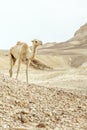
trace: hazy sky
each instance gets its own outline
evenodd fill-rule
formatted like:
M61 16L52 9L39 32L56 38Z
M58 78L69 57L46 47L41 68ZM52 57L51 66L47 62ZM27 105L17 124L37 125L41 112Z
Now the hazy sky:
M12 46L18 41L24 41L31 45L31 40L35 38L42 40L44 43L49 42L58 42L67 40L73 36L75 31L82 25L86 23L87 21L87 0L0 0L0 49L8 49Z

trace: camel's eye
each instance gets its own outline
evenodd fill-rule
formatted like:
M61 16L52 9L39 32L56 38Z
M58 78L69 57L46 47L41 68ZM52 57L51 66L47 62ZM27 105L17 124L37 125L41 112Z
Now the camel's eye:
M34 42L37 43L37 41Z

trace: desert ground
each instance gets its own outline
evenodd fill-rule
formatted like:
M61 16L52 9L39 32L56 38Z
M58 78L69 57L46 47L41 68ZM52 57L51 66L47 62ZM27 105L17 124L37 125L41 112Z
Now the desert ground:
M86 24L80 28L75 34L74 37L67 41L62 43L47 43L45 44L41 47L39 47L36 57L36 59L40 61L42 64L38 66L42 66L40 67L34 68L33 66L29 67L29 82L27 86L26 82L25 65L23 64L22 63L21 68L18 79L17 81L16 78L17 62L13 69L13 76L11 79L9 76L9 51L7 50L0 50L0 130L87 130L87 42L86 44L87 38L87 24Z

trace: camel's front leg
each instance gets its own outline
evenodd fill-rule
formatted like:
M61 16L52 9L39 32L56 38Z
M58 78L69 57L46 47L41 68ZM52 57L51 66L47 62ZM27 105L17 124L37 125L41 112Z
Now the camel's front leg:
M26 81L28 85L28 66L30 66L31 60L29 60L26 64Z
M18 76L20 68L21 61L19 57L18 64L17 73L16 78L17 80Z

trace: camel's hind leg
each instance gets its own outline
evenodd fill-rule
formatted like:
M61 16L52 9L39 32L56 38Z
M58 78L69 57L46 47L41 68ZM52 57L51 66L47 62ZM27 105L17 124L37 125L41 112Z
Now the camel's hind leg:
M26 65L26 81L28 85L28 62Z
M18 62L18 66L17 71L16 80L18 78L19 70L20 70L21 60L19 56Z
M12 70L14 63L15 65L16 60L12 54L10 54L10 67L9 72L11 78L12 76L12 72L13 74Z

